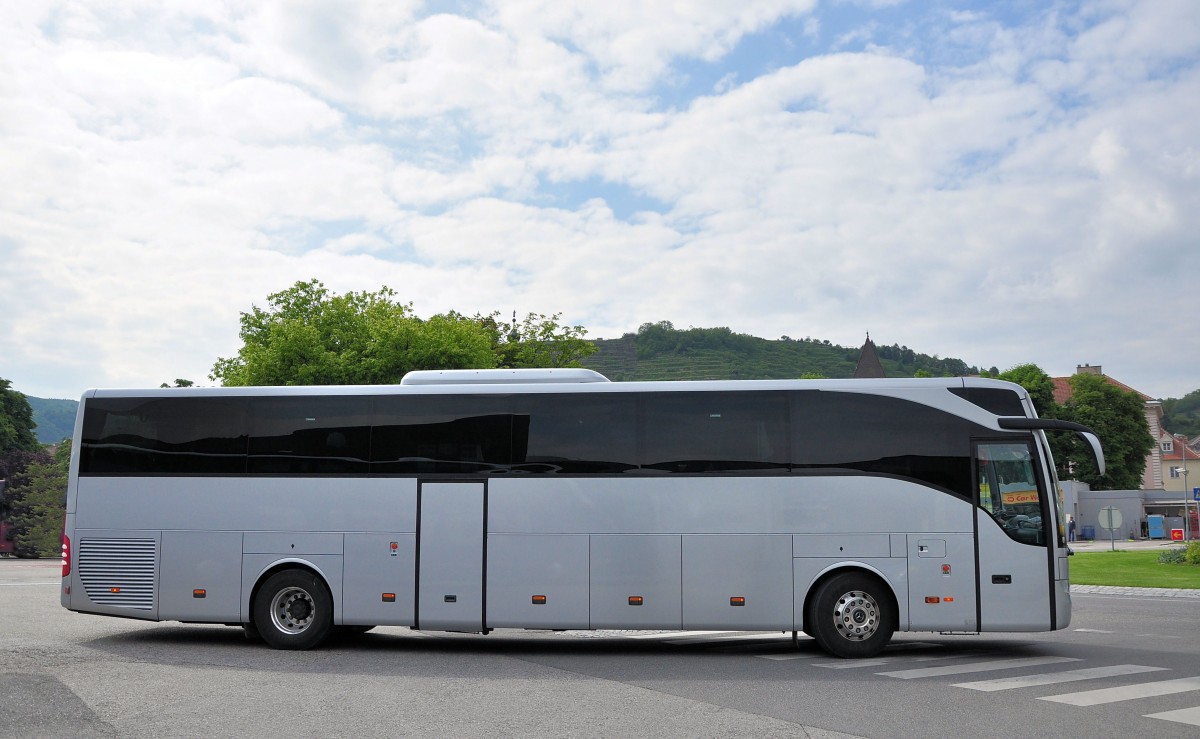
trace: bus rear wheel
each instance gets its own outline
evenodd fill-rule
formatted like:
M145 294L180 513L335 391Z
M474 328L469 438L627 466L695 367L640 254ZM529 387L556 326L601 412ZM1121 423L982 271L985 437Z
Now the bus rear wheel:
M822 583L814 593L804 623L805 629L817 642L820 647L832 655L843 658L863 658L878 655L890 640L893 633L896 616L894 604L886 585L876 577L860 572L852 572L836 575Z
M268 578L259 589L253 605L254 625L262 639L270 646L277 649L304 650L317 646L327 638L332 628L332 599L326 586L315 574L304 570L292 569L279 572Z

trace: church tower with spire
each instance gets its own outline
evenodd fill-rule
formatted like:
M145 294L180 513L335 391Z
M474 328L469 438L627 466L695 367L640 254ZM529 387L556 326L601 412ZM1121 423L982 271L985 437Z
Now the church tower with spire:
M873 343L870 338L868 332L853 374L853 378L884 378L886 375Z

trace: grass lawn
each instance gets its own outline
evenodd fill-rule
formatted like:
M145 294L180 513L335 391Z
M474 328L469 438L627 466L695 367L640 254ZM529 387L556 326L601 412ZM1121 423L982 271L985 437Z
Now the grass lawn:
M1200 589L1200 566L1185 564L1162 564L1158 562L1159 550L1127 551L1077 552L1069 561L1071 584Z

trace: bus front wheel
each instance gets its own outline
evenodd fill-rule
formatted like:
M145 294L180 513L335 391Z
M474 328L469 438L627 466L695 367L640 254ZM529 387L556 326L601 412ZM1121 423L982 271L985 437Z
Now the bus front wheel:
M270 646L277 649L300 650L311 649L325 640L333 627L332 599L326 586L315 574L304 570L291 569L279 572L268 578L259 589L253 604L254 624L261 638Z
M805 619L804 630L814 637L820 647L832 655L843 658L864 658L879 655L893 634L896 617L894 604L886 585L879 578L860 572L848 572L836 575L822 583L814 593Z

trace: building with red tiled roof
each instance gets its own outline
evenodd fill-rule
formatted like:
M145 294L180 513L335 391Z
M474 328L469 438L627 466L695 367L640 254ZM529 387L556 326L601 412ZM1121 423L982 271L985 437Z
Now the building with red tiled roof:
M1110 377L1103 374L1101 365L1077 365L1076 374L1092 374L1102 376L1107 383L1119 388L1124 391L1136 393L1146 402L1157 402L1153 398ZM1063 404L1070 398L1072 392L1068 377L1051 378L1054 384L1054 399L1057 404Z

